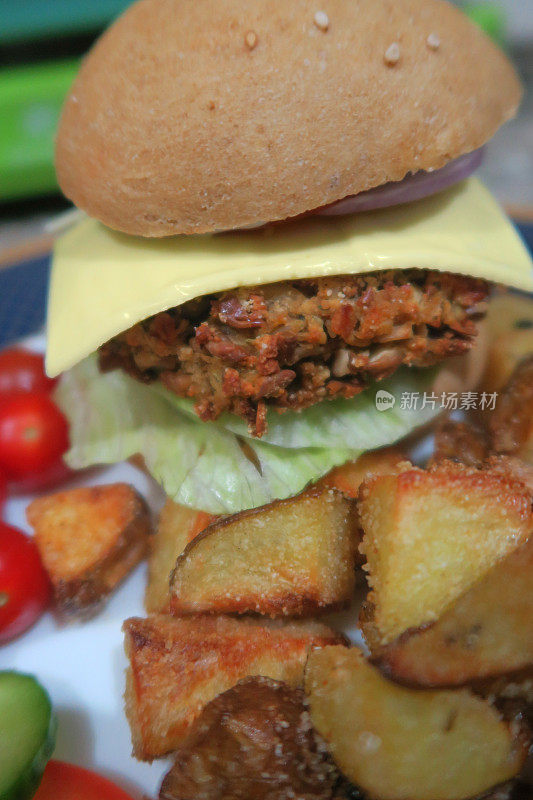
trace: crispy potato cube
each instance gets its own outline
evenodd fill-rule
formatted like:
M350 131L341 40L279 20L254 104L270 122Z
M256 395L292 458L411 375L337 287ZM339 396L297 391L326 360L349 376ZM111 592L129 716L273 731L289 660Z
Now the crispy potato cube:
M478 798L475 800L530 800L531 796L531 784L526 784L520 781L514 780L498 787L496 787L487 794L483 794L482 798Z
M368 663L358 649L331 646L310 653L305 675L305 690L309 697L312 723L328 744L334 760L343 773L374 800L467 800L518 775L527 755L527 743L513 725L508 724L493 707L467 690L439 691L422 691L400 687L385 679L377 669Z
M488 419L488 426L492 436L492 444L494 452L515 455L533 466L533 352L530 356L520 361L514 370L508 382L498 396L495 409Z
M522 483L528 490L533 501L533 465L528 464L515 457L499 455L491 455L487 460L486 465L495 471Z
M533 666L533 537L528 542L498 563L454 604L433 626L421 631L406 634L377 653L379 665L395 680L423 686L442 686L463 685L469 682L512 673Z
M234 686L240 679L252 675L261 675L284 681L294 687L303 682L303 671L309 649L343 641L342 637L326 626L313 622L276 623L208 616L177 618L161 615L154 615L146 619L132 618L124 622L125 648L130 664L127 674L126 711L131 728L134 752L137 758L148 760L167 754L179 746L192 723L206 704L219 694Z
M506 384L515 368L520 361L533 353L533 299L508 292L494 297L490 303L487 317L489 333L489 351L485 373L482 383L482 389L488 392L494 392L499 390Z
M210 702L204 709L192 727L185 742L176 753L173 766L163 782L158 800L290 800L331 800L338 797L335 787L340 777L323 745L310 724L303 690L265 677L254 676L243 680Z
M355 586L355 557L359 537L354 503L334 490L315 487L297 496L222 519L212 524L191 542L177 562L171 581L171 611L177 614L201 612L256 612L273 616L304 615L328 608L341 607L350 602Z
M533 729L533 667L527 669L510 676L503 676L476 684L476 692L481 694L485 697L491 698L498 698L499 704L505 706L506 703L511 703L515 708L524 709L528 723L531 729Z
M145 607L148 613L169 613L169 585L170 575L176 564L176 560L190 541L216 519L213 515L186 507L167 499L165 505L161 511L155 533L150 540L150 550L148 564L148 581L145 594Z
M356 461L351 461L333 469L322 479L321 484L330 488L337 489L349 497L357 498L360 487L364 480L375 475L387 474L395 471L400 463L405 461L405 457L397 448L388 447L373 451L369 451L360 456Z
M151 524L148 508L141 496L129 485L122 483L73 489L34 500L27 508L27 518L35 533L35 540L45 568L51 580L58 612L68 615L93 611L97 606L146 555Z
M532 526L530 493L523 484L492 469L478 470L449 462L444 462L427 471L412 467L397 475L374 477L362 486L359 509L364 535L360 549L366 555L371 591L368 600L371 610L366 609L364 618L367 629L370 617L374 628L374 643L387 644L409 629L415 629L434 621L462 594L486 574L492 566L529 538Z
M434 451L430 460L430 465L435 465L443 461L451 460L476 468L482 467L488 456L490 450L488 433L479 424L469 421L469 423L457 421L449 418L444 418L437 423L434 436Z

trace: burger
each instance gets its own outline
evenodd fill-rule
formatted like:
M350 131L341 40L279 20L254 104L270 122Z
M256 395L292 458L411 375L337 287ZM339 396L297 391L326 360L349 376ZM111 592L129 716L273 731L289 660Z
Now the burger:
M460 397L472 389L483 365L480 330L493 284L533 290L531 261L513 227L489 193L473 175L495 130L515 114L521 95L520 82L503 52L454 7L440 0L194 0L139 0L102 36L86 58L64 106L57 139L56 166L61 189L85 214L57 241L49 297L47 368L51 376L63 373L57 396L71 423L70 465L77 468L141 455L148 470L175 501L213 513L232 513L295 494L337 465L406 436L438 414L448 392Z

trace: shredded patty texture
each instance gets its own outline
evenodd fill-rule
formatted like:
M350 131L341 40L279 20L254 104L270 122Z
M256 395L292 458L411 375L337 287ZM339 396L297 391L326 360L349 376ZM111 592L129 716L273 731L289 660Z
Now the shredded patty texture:
M202 297L150 317L109 341L100 348L100 365L103 370L121 368L144 383L159 380L178 396L194 398L196 413L204 420L215 420L224 410L242 416L257 437L266 431L266 408L302 409L329 398L355 396L373 382L388 377L400 366L430 367L447 357L464 353L472 346L479 320L484 314L488 288L484 281L446 273L412 269L284 282L241 288Z

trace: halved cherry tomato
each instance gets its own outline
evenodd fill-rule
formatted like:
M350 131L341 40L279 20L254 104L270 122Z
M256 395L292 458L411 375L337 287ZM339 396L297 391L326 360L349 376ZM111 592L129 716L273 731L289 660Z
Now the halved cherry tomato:
M95 773L79 767L63 762L50 760L47 765L39 788L34 796L34 800L132 800L131 796L117 786L101 776Z
M61 463L62 457L68 446L68 424L65 417L46 393L18 393L8 396L0 405L0 468L4 471L9 479L21 479L42 474Z
M4 523L0 523L0 642L4 642L20 634L34 623L46 608L50 598L50 585L36 546L33 540L21 531Z
M50 392L57 381L47 376L44 369L44 357L40 354L22 348L14 347L0 351L0 394L4 394L21 391L26 392Z

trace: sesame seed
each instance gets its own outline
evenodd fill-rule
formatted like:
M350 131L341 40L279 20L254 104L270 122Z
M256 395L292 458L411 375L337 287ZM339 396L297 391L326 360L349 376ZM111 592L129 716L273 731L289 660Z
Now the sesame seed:
M256 47L258 42L258 37L254 30L250 30L245 33L244 39L246 47L250 50L252 50Z
M317 11L314 16L314 23L318 28L324 32L328 30L329 26L329 19L327 14L323 11Z
M435 51L439 48L441 43L440 39L438 35L434 33L430 33L428 36L426 41L428 48Z
M396 65L400 58L400 48L398 43L394 42L389 46L384 55L384 60L387 65L392 66Z

